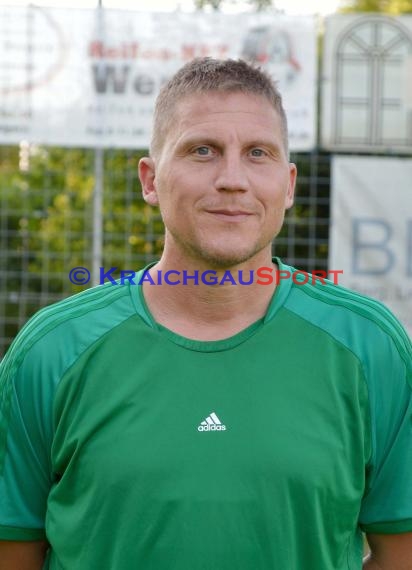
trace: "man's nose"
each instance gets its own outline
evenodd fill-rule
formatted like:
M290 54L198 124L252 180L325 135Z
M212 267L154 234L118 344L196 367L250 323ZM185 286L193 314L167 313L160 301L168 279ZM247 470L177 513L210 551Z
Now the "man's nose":
M246 164L243 157L236 153L234 152L224 154L219 162L217 175L215 185L217 190L236 191L247 191L249 188L249 182Z

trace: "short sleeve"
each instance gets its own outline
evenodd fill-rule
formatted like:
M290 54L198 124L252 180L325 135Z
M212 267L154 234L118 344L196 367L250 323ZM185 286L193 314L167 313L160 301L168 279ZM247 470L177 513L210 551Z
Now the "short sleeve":
M396 342L389 338L379 348L378 365L374 369L374 377L369 379L368 385L370 405L372 444L372 455L367 470L367 488L362 504L359 520L362 530L367 533L393 534L412 531L412 354L411 343L405 332L398 337Z
M32 317L19 333L0 365L0 539L27 540L36 540L44 537L47 506L51 490L56 481L56 474L53 468L53 453L56 393L65 374L81 355L95 342L113 328L135 314L129 287L114 287L109 284L90 289L42 309Z
M47 500L52 480L51 471L52 397L44 373L44 355L36 355L36 348L28 349L24 332L14 343L0 365L0 540L36 540L45 538L45 517Z

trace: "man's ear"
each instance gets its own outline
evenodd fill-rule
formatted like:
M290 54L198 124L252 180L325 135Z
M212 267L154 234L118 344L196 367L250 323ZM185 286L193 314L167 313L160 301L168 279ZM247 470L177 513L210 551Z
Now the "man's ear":
M285 209L290 209L293 205L294 201L296 181L297 175L297 169L295 163L289 163L289 182L286 196L285 205Z
M145 157L140 159L138 167L138 172L142 187L142 192L144 200L151 206L158 206L159 204L156 188L155 177L155 164L152 158L148 157Z

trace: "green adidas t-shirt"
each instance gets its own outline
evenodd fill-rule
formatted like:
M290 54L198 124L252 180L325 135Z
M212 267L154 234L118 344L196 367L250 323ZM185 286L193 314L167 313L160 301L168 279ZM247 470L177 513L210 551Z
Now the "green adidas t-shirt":
M296 284L290 279L279 284L265 318L228 339L212 342L193 341L175 334L154 322L145 305L140 286L110 284L94 288L38 312L20 333L2 363L0 381L0 538L19 540L47 538L51 545L47 566L51 570L360 570L362 554L361 531L391 533L412 531L412 381L410 340L388 310L378 303L332 284Z

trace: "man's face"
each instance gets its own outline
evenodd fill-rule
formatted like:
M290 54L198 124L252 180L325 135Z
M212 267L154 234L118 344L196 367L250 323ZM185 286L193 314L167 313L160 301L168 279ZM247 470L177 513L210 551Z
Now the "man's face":
M159 205L166 229L166 253L177 259L190 259L215 268L230 267L248 260L263 252L270 256L271 242L281 229L285 211L292 206L296 174L296 167L288 162L283 144L280 117L265 97L236 93L207 93L188 96L177 105L174 118L159 155L154 159L141 159L140 170L144 197L149 204Z

